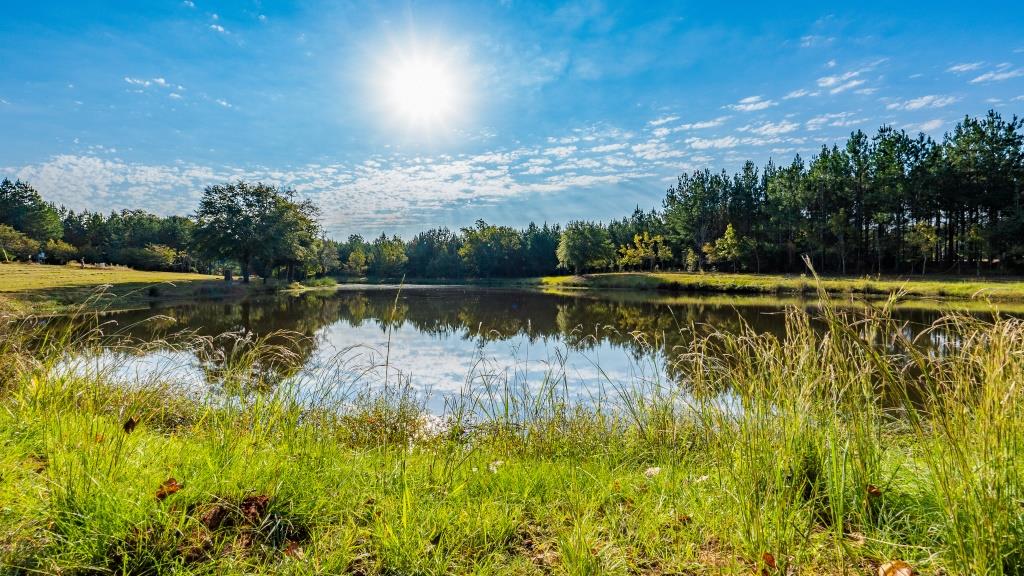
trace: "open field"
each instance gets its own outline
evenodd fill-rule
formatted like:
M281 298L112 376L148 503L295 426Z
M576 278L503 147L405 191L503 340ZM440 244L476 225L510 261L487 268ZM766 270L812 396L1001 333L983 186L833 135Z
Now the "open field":
M809 276L717 273L647 272L643 273L611 273L544 277L539 280L540 285L549 287L603 289L664 290L750 294L814 294L817 288L815 280ZM1005 280L928 277L922 278L833 278L825 277L820 280L820 287L830 294L859 294L884 296L900 291L911 297L954 298L961 299L983 297L996 301L1024 300L1024 281L1017 278Z
M113 308L122 309L142 307L157 301L170 301L229 296L259 289L255 284L250 288L237 285L228 288L218 276L185 273L140 271L122 267L95 268L89 267L83 269L75 265L62 266L15 263L2 263L0 267L0 302L25 312L43 314L67 312L83 304L96 308Z
M826 305L824 334L793 310L786 335L711 333L679 351L678 362L686 384L642 379L614 383L584 404L567 395L558 378L525 383L505 373L480 374L441 417L426 416L420 400L398 380L383 388L340 380L337 372L301 380L269 378L263 367L284 353L258 341L238 349L219 372L221 385L199 390L169 379L116 381L110 373L56 369L65 351L93 347L97 333L81 339L16 316L3 317L0 345L0 569L13 573L574 574L873 574L887 561L907 561L921 574L1020 574L1024 565L1024 323L951 317L943 324L959 344L940 355L920 353L884 311L856 322Z

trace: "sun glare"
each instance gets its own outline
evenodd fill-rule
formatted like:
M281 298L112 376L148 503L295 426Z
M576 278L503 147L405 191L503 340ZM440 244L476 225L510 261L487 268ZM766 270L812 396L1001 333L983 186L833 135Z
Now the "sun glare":
M458 107L459 94L457 79L450 67L441 59L430 55L420 55L395 61L389 70L386 85L386 94L390 107L399 118L406 123L422 127L443 124L450 120Z

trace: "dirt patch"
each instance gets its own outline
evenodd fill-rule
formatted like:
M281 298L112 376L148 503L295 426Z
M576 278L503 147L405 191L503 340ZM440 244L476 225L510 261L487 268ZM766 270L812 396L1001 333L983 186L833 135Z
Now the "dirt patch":
M268 560L285 558L300 559L302 547L310 538L310 530L304 519L284 514L276 510L272 498L265 494L247 495L241 499L219 498L188 506L185 511L187 521L173 526L162 525L157 522L133 529L109 550L107 567L111 573L137 575L157 573L168 565L183 564L188 565L215 561L219 558L243 558L255 560Z

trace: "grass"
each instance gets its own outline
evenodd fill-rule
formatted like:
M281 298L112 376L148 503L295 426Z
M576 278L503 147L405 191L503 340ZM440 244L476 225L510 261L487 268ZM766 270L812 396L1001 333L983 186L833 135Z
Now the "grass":
M88 351L103 343L102 325L87 333L15 314L3 316L0 338L0 572L86 574L321 574L869 574L896 558L910 563L922 574L1022 574L1024 566L1024 323L1003 317L990 322L954 315L940 321L950 344L941 354L925 354L887 314L887 306L855 318L832 306L825 293L819 326L797 308L789 312L786 335L707 331L672 358L684 376L680 383L662 381L660 366L638 366L632 382L611 381L581 402L557 362L541 381L523 381L520 371L470 371L464 392L448 397L443 416L425 414L425 398L386 366L351 367L282 378L272 368L289 363L289 348L245 339L217 360L217 386L200 388L165 375L125 380L86 361L69 366L66 350ZM204 357L205 340L184 345Z
M0 304L26 312L38 314L54 314L74 311L84 304L101 309L126 309L146 307L153 303L211 298L236 297L265 290L259 282L246 287L239 284L227 286L220 277L188 273L139 271L124 267L82 267L72 264L64 266L15 263L0 263Z
M814 294L820 289L830 294L857 294L885 296L898 292L907 297L926 297L967 299L981 296L994 301L1024 301L1024 281L1018 279L1010 280L980 279L957 277L899 278L843 277L823 278L819 280L802 275L731 274L727 273L639 272L635 273L611 273L576 276L552 276L540 278L539 283L543 287L560 288L658 290L752 294Z

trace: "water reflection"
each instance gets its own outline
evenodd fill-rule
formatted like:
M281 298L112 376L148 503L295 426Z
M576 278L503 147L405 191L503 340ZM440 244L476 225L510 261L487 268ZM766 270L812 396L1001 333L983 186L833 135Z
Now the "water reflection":
M311 292L236 303L201 302L104 316L105 330L117 334L104 344L117 354L118 342L147 342L149 348L120 347L134 356L121 369L132 375L160 370L162 377L170 374L207 383L220 383L226 369L248 361L253 342L263 339L277 346L276 351L251 364L273 376L263 380L274 381L327 367L347 372L336 375L338 381L366 381L370 372L385 380L394 370L418 387L444 391L458 390L479 371L508 372L516 381L531 382L559 377L567 386L596 387L634 381L639 377L683 380L671 358L698 333L714 330L735 331L746 325L758 332L785 333L785 306L815 307L812 301L781 301L776 299L620 293L598 295L590 293L552 294L535 291L465 287L407 287L401 290L390 288L341 289L335 292ZM940 309L899 309L895 314L908 334L916 334L942 316ZM946 345L942 331L931 333L924 346ZM866 304L847 302L853 312ZM201 338L204 346L190 345ZM160 364L161 357L174 362Z

